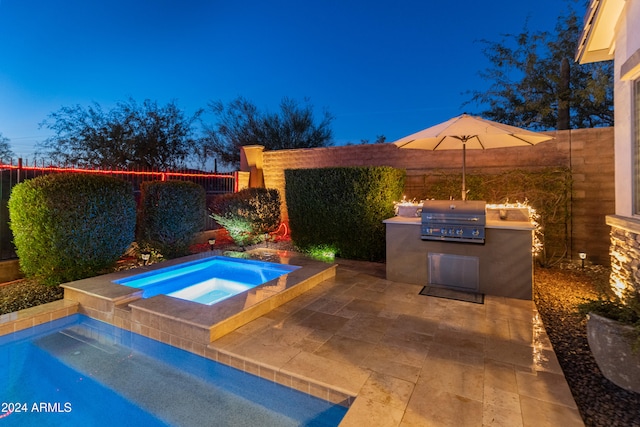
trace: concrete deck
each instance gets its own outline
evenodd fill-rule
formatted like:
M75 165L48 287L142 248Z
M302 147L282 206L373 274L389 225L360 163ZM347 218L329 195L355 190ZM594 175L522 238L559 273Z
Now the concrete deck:
M386 281L383 264L337 261L339 265L335 278L324 281L303 295L210 344L207 354L222 361L229 355L240 369L244 360L246 365L276 371L277 380L284 382L289 374L292 382L301 377L356 397L341 426L535 426L580 426L584 425L534 304L530 301L487 296L483 305L418 295L422 286Z

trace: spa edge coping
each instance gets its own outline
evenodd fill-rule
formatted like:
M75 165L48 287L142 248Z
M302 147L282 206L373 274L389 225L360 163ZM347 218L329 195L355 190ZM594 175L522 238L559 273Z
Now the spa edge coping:
M267 248L254 251L246 251L247 258L230 256L225 255L225 251L217 250L203 252L160 262L136 267L131 269L125 269L110 273L69 282L59 285L65 289L74 289L81 286L83 292L92 296L104 299L115 300L126 298L142 298L142 289L137 288L117 283L117 281L137 275L176 266L180 264L220 257L242 260L260 261L302 267L306 267L307 271L317 272L318 266L309 266L314 262L294 252L286 251L279 251ZM259 252L271 254L263 257L256 255L252 255L252 252ZM287 274L291 276L295 276L302 273L295 270ZM287 255L279 256L278 252L283 252Z
M535 226L531 222L525 221L497 220L493 220L487 219L485 228L500 229L523 230L534 230ZM421 225L422 221L420 217L404 217L396 216L382 221L386 224L409 225Z

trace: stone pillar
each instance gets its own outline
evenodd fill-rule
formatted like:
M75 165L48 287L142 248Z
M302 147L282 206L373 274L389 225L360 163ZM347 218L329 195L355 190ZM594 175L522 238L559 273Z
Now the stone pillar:
M240 171L248 172L250 173L248 186L251 188L265 188L263 172L263 156L264 146L256 145L241 146L241 156Z
M237 173L237 181L238 179L237 187L238 191L242 190L249 187L250 176L250 172L244 172L240 171L238 172Z

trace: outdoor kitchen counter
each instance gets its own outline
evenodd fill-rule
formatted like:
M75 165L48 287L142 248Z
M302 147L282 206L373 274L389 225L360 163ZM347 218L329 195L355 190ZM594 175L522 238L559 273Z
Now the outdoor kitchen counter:
M518 230L533 230L535 227L529 221L494 220L488 219L485 228L494 228ZM397 224L414 225L421 226L421 217L404 217L396 216L385 220L382 223L389 224ZM419 228L417 232L419 237L420 232Z
M532 300L533 268L532 246L534 225L527 221L496 220L487 219L484 244L459 242L426 240L421 240L421 217L401 217L397 216L383 221L386 226L386 275L388 280L423 285L433 284L429 275L429 264L430 254L443 254L464 259L477 259L479 275L477 289L469 289L463 286L458 289L490 295Z

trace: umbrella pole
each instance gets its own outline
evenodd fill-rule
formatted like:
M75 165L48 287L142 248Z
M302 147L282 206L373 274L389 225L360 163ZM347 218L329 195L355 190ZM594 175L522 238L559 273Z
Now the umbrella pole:
M462 176L462 200L465 201L466 199L466 143L467 142L463 141L463 155Z

